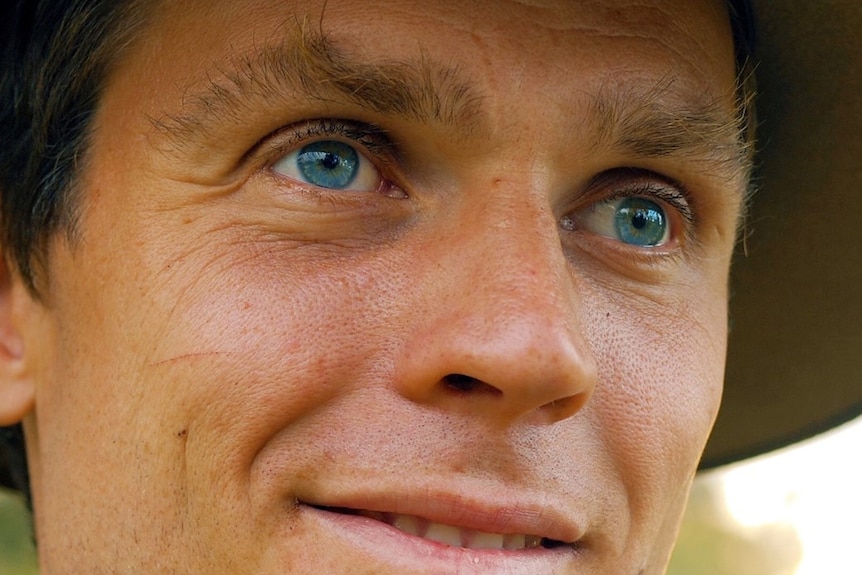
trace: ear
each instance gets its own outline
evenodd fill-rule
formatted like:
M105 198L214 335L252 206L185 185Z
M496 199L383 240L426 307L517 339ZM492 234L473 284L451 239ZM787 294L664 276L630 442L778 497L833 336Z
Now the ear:
M33 297L17 273L13 272L6 257L0 254L0 426L7 426L19 423L34 407L35 387L30 375L25 339L23 335L23 324L28 314L34 312L35 304Z

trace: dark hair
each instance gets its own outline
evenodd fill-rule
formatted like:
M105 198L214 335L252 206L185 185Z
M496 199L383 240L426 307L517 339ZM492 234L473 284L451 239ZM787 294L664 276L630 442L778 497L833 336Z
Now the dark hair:
M141 23L140 0L4 0L0 9L0 250L8 265L17 269L33 294L38 296L38 273L45 243L58 230L73 236L75 179L85 161L90 121L97 105L103 83L111 67L134 36L134 31ZM0 429L0 485L11 485L28 494L29 486L21 425Z
M44 268L44 245L53 234L61 232L74 239L76 177L85 163L90 123L106 77L143 22L142 0L5 0L0 15L0 183L0 250L10 266L15 266L34 295L38 298L39 274ZM749 59L754 44L753 21L749 0L728 0L740 77L739 96L742 125L752 127L753 76ZM0 429L0 485L10 485L24 492L29 502L29 485L21 424Z
M112 0L13 0L6 6L2 21L2 73L0 77L0 187L0 241L5 254L18 269L30 288L34 290L36 282L34 262L47 238L61 228L71 234L74 220L73 182L85 159L89 124L99 98L102 84L110 67L132 36L136 2Z

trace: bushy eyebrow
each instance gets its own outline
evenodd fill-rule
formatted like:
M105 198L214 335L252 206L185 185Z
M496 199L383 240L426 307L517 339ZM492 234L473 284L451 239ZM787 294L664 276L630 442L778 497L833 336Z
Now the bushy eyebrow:
M414 59L367 62L350 55L323 33L304 26L298 26L285 33L283 41L234 58L211 74L204 91L184 95L182 112L163 116L153 121L156 126L171 135L177 144L209 130L214 123L228 121L242 124L253 106L262 101L290 102L295 105L328 103L354 106L384 116L399 116L407 120L440 125L463 135L471 133L480 121L480 98L474 86L464 79L457 68L434 62L423 53Z
M737 109L730 110L713 96L687 97L684 92L676 90L674 77L667 77L652 85L639 90L619 84L604 86L592 96L592 129L595 134L594 151L609 149L640 158L686 157L699 159L732 176L741 176L746 181L752 168L752 145L742 108L745 103L737 102Z
M180 148L206 135L226 121L243 126L250 114L259 114L261 102L274 102L277 107L330 104L353 106L381 115L442 126L454 137L484 137L489 123L482 106L483 98L477 86L458 68L437 62L422 52L413 59L365 61L331 39L321 30L293 23L285 28L280 40L235 57L213 71L201 91L184 95L182 112L167 115L152 121ZM677 90L675 79L669 76L651 85L621 78L593 90L587 99L586 123L560 118L591 140L593 153L608 150L636 158L678 158L703 160L732 180L741 175L746 181L751 168L751 157L741 113L700 95Z

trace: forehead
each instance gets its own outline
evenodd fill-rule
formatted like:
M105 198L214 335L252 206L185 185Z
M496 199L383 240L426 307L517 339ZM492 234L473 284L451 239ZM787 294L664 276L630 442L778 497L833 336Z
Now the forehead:
M519 47L526 51L547 47L535 43L544 36L549 46L559 46L559 42L578 36L628 38L644 43L670 40L664 36L672 33L675 41L686 38L707 47L723 41L730 31L727 5L724 0L693 0L683 3L665 0L635 2L628 0L552 0L545 2L524 2L508 0L478 0L468 3L445 0L424 2L417 0L307 1L259 0L182 0L153 4L151 28L164 32L164 37L193 28L199 33L193 38L185 37L200 47L228 37L236 41L255 31L255 42L262 42L273 39L260 32L277 32L289 24L305 24L323 31L335 26L338 30L385 50L414 47L420 43L444 45L447 39L472 37L479 46L482 39ZM218 22L227 25L217 28L206 25Z
M721 92L734 77L733 49L727 8L723 0L697 0L684 3L665 1L643 2L571 0L543 2L423 2L414 0L372 1L285 2L278 0L185 0L155 4L138 53L126 62L140 77L137 96L162 100L179 89L184 97L215 77L231 73L238 62L270 47L291 44L300 49L310 46L309 38L324 36L332 46L360 61L383 63L405 58L424 59L454 70L487 88L533 99L539 94L585 92L607 85L671 81L685 90ZM572 78L582 83L576 90Z

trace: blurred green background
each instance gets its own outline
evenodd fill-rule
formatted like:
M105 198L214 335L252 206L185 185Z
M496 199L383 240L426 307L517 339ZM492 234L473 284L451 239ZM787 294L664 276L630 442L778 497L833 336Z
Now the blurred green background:
M36 565L35 554L31 533L31 524L23 500L7 490L0 489L0 575L35 575L39 572Z

